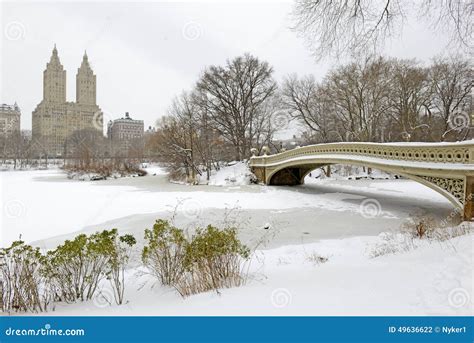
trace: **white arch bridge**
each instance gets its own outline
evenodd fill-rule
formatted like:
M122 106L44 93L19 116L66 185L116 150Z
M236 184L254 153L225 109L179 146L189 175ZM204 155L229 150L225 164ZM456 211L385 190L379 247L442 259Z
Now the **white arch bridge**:
M334 143L311 145L280 153L274 155L252 156L249 162L249 166L260 182L269 185L298 185L303 183L306 175L311 171L317 168L333 164L342 164L369 167L396 174L415 181L427 186L441 194L453 203L463 214L464 219L470 221L474 220L474 141L451 143Z

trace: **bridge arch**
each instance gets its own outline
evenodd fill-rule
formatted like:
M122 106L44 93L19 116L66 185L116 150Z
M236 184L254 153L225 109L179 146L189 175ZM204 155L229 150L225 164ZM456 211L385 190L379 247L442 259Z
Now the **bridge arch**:
M462 209L464 220L474 220L474 140L464 142L442 143L335 143L311 145L272 155L252 156L249 165L259 181L268 185L295 185L304 183L304 178L310 171L322 166L337 164L364 166L396 174L423 184L447 198L457 208Z
M268 176L268 185L299 185L304 184L305 177L311 172L319 168L332 165L339 164L348 165L371 168L398 175L421 184L440 194L448 200L458 209L462 211L463 209L463 205L459 199L451 193L443 188L419 176L414 175L396 170L386 167L381 167L370 163L354 162L327 162L319 161L318 164L296 163L291 163L286 166L282 166L271 171ZM289 180L289 178L294 178L294 183Z

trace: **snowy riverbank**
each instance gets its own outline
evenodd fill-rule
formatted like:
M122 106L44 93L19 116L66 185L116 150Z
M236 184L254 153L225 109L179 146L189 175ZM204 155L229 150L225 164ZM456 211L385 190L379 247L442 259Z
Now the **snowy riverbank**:
M229 211L241 211L239 222L250 231L260 228L266 223L274 223L285 239L278 244L294 243L303 239L312 241L322 238L338 238L353 232L357 235L373 235L389 229L398 228L407 217L415 213L427 213L439 218L447 217L453 210L452 205L440 195L420 184L407 180L321 180L297 187L269 187L257 185L227 186L195 186L172 184L168 182L167 175L157 170L144 177L88 182L68 181L59 170L8 172L0 173L0 186L2 190L2 240L5 245L21 236L27 242L47 239L57 236L69 235L77 231L102 229L114 227L126 231L141 231L152 224L156 218L170 217L175 211L178 224L185 226L194 223L218 222L227 217ZM364 205L371 199L376 211L367 218Z
M119 306L113 303L112 294L106 284L95 299L89 302L73 304L58 304L50 315L260 315L317 315L468 315L472 314L472 260L474 235L470 234L444 242L420 243L419 249L372 258L370 252L381 241L381 237L356 237L333 240L322 240L316 243L283 246L275 249L257 251L251 265L248 283L241 287L200 294L183 299L173 289L161 286L148 276L139 276L136 269L128 270L127 277L126 304ZM327 263L317 263L315 256L327 257Z
M251 244L264 240L252 261L248 283L243 287L202 294L183 299L174 290L153 284L153 280L136 276L136 268L129 269L127 276L126 304L121 306L111 305L106 299L98 298L91 302L68 305L58 304L51 315L412 315L434 314L445 315L469 314L472 309L472 262L473 234L440 243L421 244L417 249L373 258L369 251L381 241L381 232L397 232L408 216L421 213L443 221L454 211L452 205L440 195L420 184L407 180L314 180L299 187L271 187L243 184L196 186L170 184L163 169L155 169L143 177L90 182L68 181L59 170L8 172L0 174L2 194L2 246L6 246L19 237L45 250L53 247L78 233L117 228L122 232L133 233L139 241L143 238L143 230L150 227L157 218L173 218L180 227L191 228L197 225L233 223L240 228L239 234L244 243ZM326 263L317 264L318 256L329 259ZM108 291L104 288L102 294L106 296Z

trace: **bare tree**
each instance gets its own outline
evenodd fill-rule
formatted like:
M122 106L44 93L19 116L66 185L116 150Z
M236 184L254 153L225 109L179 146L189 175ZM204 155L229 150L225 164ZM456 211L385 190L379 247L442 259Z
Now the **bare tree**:
M195 149L195 158L199 159L201 167L205 169L207 181L209 180L211 175L212 170L218 170L220 167L220 162L229 159L229 156L226 156L226 149L228 146L213 124L212 119L208 112L208 106L206 106L207 99L205 93L195 90L192 94L192 100L194 104L194 120L198 123L197 142L197 149Z
M272 114L267 112L270 107L266 104L276 92L277 86L272 77L273 69L266 63L248 54L227 62L226 66L212 66L207 68L198 82L197 89L202 95L200 99L200 106L205 108L213 127L229 142L235 147L235 159L240 160L249 155L252 144L257 141L262 141L262 135L268 135L266 119Z
M304 124L309 130L306 134L306 140L312 143L336 141L421 141L460 140L473 137L471 117L473 109L472 94L473 78L472 63L460 57L444 58L437 58L432 65L425 67L413 60L386 59L379 57L351 63L334 68L319 84L310 76L300 79L293 75L284 80L281 92L281 102L283 107L288 108L292 116Z
M319 0L296 0L293 12L295 23L294 29L302 35L309 48L318 60L328 56L340 57L345 56L356 56L367 52L374 53L382 46L387 39L402 32L406 19L410 15L415 14L419 20L425 20L429 26L437 32L450 32L454 43L456 47L468 50L473 38L472 13L474 4L470 1L460 0L423 0L415 2L399 0L335 0L331 1Z
M335 130L334 116L331 116L330 109L330 100L322 87L318 85L313 76L308 76L298 79L296 75L291 75L284 79L281 92L281 99L283 107L288 109L290 116L305 125L312 133L316 135L316 142L329 142L338 140L334 134Z
M81 130L76 130L66 139L64 147L64 155L66 160L74 165L74 167L80 168L86 170L98 164L103 162L106 146L105 137L103 137L102 133L94 129L83 129Z
M173 110L172 108L169 115L164 117L158 122L157 130L151 142L153 149L169 167L170 171L170 176L174 179L180 179L185 177L188 182L195 182L196 173L201 173L194 159L194 153L193 151L196 132L189 131L190 125L183 122L183 118L172 114ZM174 110L182 110L174 105Z
M429 139L432 128L432 123L429 117L424 115L425 109L431 105L431 93L427 77L428 70L419 66L417 62L413 60L390 60L391 67L390 78L391 78L389 99L390 103L390 109L387 113L388 115L386 127L390 130L391 140L400 141L417 141Z
M459 139L465 139L469 133L470 129L470 118L472 110L472 100L473 76L472 62L458 56L446 59L436 58L430 69L429 75L429 79L433 96L432 106L429 111L440 117L440 140Z
M370 59L363 62L352 63L348 65L340 67L330 72L322 86L322 90L330 100L331 104L330 109L335 117L336 129L343 140L350 141L379 141L381 134L380 123L390 107L389 99L390 93L390 64L382 58L379 58L374 60Z
M23 132L17 130L10 133L6 138L5 151L5 156L13 160L14 165L14 169L17 169L19 163L22 168L27 158L27 154L29 141L27 137Z

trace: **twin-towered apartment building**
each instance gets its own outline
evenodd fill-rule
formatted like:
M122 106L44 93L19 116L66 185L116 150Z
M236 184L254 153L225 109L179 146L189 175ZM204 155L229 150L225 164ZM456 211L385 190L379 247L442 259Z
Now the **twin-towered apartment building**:
M45 154L51 157L61 157L67 149L66 144L68 137L78 130L91 130L103 135L103 114L97 103L97 84L96 77L89 63L86 52L76 75L76 102L66 102L66 71L61 63L55 46L50 59L43 74L43 99L37 106L32 115L32 139L41 149L40 154ZM109 122L108 127L109 137L117 147L127 149L129 141L143 137L144 131L143 121L130 119L128 112L126 118L119 119Z
M91 69L86 52L76 75L76 102L66 102L66 73L60 61L56 45L53 50L52 55L43 73L43 98L32 114L32 138L34 142L38 142L44 151L40 151L52 157L63 155L66 140L74 131L87 129L94 130L102 133L102 111L96 103L96 76Z

